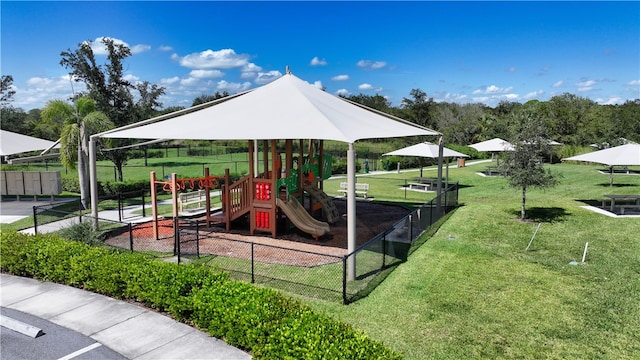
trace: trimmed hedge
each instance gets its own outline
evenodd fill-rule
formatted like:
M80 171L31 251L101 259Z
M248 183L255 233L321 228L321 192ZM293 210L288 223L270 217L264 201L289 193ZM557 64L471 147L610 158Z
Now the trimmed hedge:
M54 235L28 235L11 231L0 233L0 269L4 272L73 286L106 295L114 298L135 300L159 311L167 313L176 319L201 329L233 346L246 350L256 359L402 359L401 354L395 352L348 325L335 320L327 315L317 313L297 300L286 297L274 290L256 287L248 283L230 280L226 273L213 271L209 268L190 264L177 264L164 262L139 254L124 253L101 247L92 247L84 243L62 239Z

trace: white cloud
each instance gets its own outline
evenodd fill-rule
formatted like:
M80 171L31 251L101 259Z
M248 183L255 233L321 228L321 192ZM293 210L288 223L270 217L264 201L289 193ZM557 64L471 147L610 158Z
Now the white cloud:
M123 45L127 47L131 50L132 54L136 54L144 52L149 50L152 48L148 45L142 44L130 45L122 40L110 37L97 37L91 44L91 48L95 55L107 55L108 53L106 46L102 43L103 39L109 39L113 40L114 44L118 44Z
M544 91L542 90L538 90L536 91L530 92L523 96L522 98L526 100L536 99L540 97L540 96L544 94Z
M622 104L626 101L625 100L617 96L613 96L605 99L601 98L600 98L593 100L596 102L602 105L618 105Z
M350 95L350 92L346 89L343 88L338 90L333 94L341 96L346 96Z
M338 75L331 78L332 81L345 81L349 79L349 75L343 74L342 75Z
M319 59L317 56L313 58L310 63L311 66L323 66L327 65L327 61L324 59Z
M555 88L559 88L564 86L564 81L560 80L561 81L558 81L552 84L552 87Z
M276 70L271 70L273 71L265 72L259 72L256 77L254 81L257 84L266 84L282 76L280 72Z
M597 83L596 81L592 80L587 80L576 83L577 89L575 89L579 92L588 92L594 90L594 85L598 84Z
M455 93L443 92L436 92L434 95L434 100L437 102L450 102L463 103L468 101L468 96L464 94Z
M221 91L225 91L225 90L230 93L238 93L246 90L250 88L251 87L251 83L250 82L238 83L228 82L224 80L220 80L222 81L217 82L217 90Z
M160 84L163 85L171 85L176 83L180 81L180 78L176 76L173 77L160 79Z
M257 64L251 63L247 63L241 70L240 78L245 79L253 79L257 77L259 72L263 71L262 67L255 65Z
M501 88L499 87L494 85L490 85L483 89L478 89L472 92L472 94L476 95L489 94L495 94L506 93L512 91L513 87Z
M628 81L627 85L632 86L640 86L640 80L633 80L629 82Z
M583 81L576 84L579 87L591 87L595 85L596 83L596 81L592 80L585 80L587 81Z
M172 51L173 49L173 47L166 45L161 45L159 48L160 51Z
M68 74L62 76L53 78L37 77L30 78L25 82L26 87L21 87L15 84L12 87L16 92L11 103L12 107L28 110L35 108L43 108L49 100L68 100L72 97L73 93L81 92L86 90L86 86L82 83L76 82L71 82Z
M172 54L172 59L179 61L180 65L192 69L223 69L242 68L248 65L249 56L245 54L236 54L233 49L223 49L218 51L206 50L199 53L194 53L181 57L176 54Z
M367 83L363 83L358 86L358 89L362 91L376 91L378 92L383 90L383 88L381 87L375 87L372 85Z
M517 67L513 66L511 68L510 66L507 70L507 72L515 72L517 71Z
M134 45L130 47L132 54L136 54L151 50L151 46L147 45L139 44L138 45Z
M193 77L189 77L180 80L180 85L190 87L190 86L194 86L200 82L200 79Z
M192 70L189 74L190 77L199 78L199 79L214 78L219 78L224 76L223 72L219 70Z
M374 70L382 68L386 66L388 64L384 61L377 61L365 60L361 60L357 62L357 66L363 69L368 70Z
M319 81L315 81L312 85L317 88L321 90L325 89L324 88L324 86L321 81L317 80Z

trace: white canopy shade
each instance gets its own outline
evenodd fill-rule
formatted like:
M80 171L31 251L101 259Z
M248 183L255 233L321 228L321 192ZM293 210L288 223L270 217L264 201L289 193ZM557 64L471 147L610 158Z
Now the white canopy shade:
M112 130L98 135L99 137L118 138L154 139L231 140L309 139L333 140L351 143L361 139L400 137L422 135L439 135L434 131L332 95L288 73L273 82L242 94L237 95L226 101L211 102L209 106L190 112L178 112L174 115L165 115L136 124Z
M505 140L499 138L495 138L489 140L469 145L471 147L475 149L480 152L492 152L513 151L515 147L510 143Z
M611 166L623 166L640 165L640 144L629 143L627 144L592 152L567 158L561 159L564 161L579 161L595 163Z
M420 157L439 158L439 145L428 142L424 142L422 143L416 144L403 148L390 152L383 154L385 156L390 156L394 155L399 156L413 156ZM444 147L443 150L443 157L469 157L468 155L452 150L448 148Z
M0 137L0 156L5 156L28 152L47 149L52 147L57 143L51 141L3 130L1 130ZM59 148L59 144L55 146Z

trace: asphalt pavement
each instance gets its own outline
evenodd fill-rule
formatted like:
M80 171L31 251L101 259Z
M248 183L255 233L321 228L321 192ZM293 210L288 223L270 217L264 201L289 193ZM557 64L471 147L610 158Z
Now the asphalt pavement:
M5 274L0 274L0 305L3 309L0 331L3 346L9 343L9 339L20 340L25 346L11 346L0 352L0 358L6 360L51 358L56 359L204 359L237 360L252 359L249 354L190 326L173 320L169 317L144 307L64 285ZM17 317L17 322L33 327L41 326L46 327L49 322L60 327L51 327L36 336L17 327L7 327L7 322ZM28 324L29 315L33 316L34 324ZM57 341L47 340L55 336ZM66 331L68 336L59 336ZM50 345L42 346L43 342Z

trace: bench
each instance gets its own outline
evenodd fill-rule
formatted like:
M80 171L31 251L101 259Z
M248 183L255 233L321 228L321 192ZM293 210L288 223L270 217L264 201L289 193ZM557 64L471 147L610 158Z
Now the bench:
M411 190L426 191L424 192L430 191L430 190L432 186L430 183L408 183L408 188Z
M197 204L196 208L204 208L206 205L206 191L201 189L196 191L180 193L178 197L178 204L179 212L183 212L187 208L192 205Z
M630 209L632 214L636 214L640 213L640 205L619 205L617 206L620 210L620 215L624 215L625 213L625 209Z
M616 208L620 210L621 214L624 214L625 209L636 210L640 210L640 195L635 194L627 195L619 195L614 195L605 195L604 194L605 198L602 202L602 207L604 208L608 207L607 202L610 202L610 212L615 213Z
M368 198L367 197L369 189L369 184L367 183L355 183L355 190L356 196L359 195L363 195L364 198ZM338 192L343 194L346 195L348 191L348 183L346 182L341 182L340 185L340 189L339 187Z

